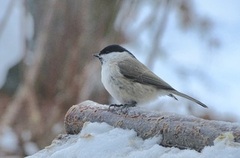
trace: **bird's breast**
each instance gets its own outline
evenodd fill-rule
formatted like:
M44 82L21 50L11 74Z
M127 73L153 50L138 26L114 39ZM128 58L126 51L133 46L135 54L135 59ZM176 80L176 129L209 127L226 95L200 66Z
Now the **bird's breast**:
M118 83L118 81L121 76L121 75L117 66L115 63L111 63L113 64L104 65L102 66L101 79L104 86L109 93L115 98L117 92L115 92L118 87L120 83Z

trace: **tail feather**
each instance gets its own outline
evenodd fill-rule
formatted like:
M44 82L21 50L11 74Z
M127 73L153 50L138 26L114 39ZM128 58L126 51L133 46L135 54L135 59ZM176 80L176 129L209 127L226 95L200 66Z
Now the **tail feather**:
M200 105L205 108L208 108L205 104L187 95L183 93L176 91L172 91L170 92L174 94L182 97L192 101Z

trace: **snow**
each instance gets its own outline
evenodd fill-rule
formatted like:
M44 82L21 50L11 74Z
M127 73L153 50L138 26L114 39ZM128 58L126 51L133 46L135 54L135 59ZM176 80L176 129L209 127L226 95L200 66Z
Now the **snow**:
M18 149L18 142L19 144L18 139L16 134L10 127L6 127L1 129L0 138L0 151L3 150L1 151L10 152L16 152ZM0 155L1 157L1 153Z
M22 9L20 6L21 1L16 1L14 4L12 12L9 16L8 22L7 23L0 37L0 87L3 85L6 78L7 72L9 68L16 64L23 56L23 51L22 53L23 47L23 41L21 38L21 30L20 25L21 27L21 21ZM3 14L5 13L5 10L9 2L9 0L8 1L4 0L0 0L0 22L1 22Z
M164 158L190 158L194 157L203 158L215 158L219 157L230 158L235 158L239 157L240 153L240 143L234 142L233 137L231 133L227 133L217 138L214 142L214 146L208 146L203 149L200 153L194 150L181 150L177 148L171 147L163 147L158 145L161 141L161 135L156 137L144 140L137 136L136 132L133 130L123 129L119 128L115 128L105 123L85 123L81 132L77 135L65 135L60 139L54 140L52 144L44 149L33 155L27 158L87 158L119 158L117 157L134 158L136 157L141 158L157 158L155 157Z

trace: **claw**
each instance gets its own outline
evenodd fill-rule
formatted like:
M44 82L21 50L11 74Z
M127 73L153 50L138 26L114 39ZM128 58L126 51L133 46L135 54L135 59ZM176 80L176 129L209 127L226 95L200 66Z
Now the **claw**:
M110 104L108 110L109 112L110 110L110 108L113 107L121 107L125 105L122 104Z
M135 107L137 103L136 101L132 101L132 102L125 104L110 104L108 110L109 112L112 106L113 107L122 107L121 110L122 111L124 109L128 109L130 107Z

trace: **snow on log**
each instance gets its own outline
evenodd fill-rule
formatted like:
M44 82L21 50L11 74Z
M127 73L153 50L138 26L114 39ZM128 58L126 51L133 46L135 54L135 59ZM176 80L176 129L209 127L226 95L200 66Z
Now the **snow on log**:
M120 108L114 108L108 111L108 106L99 104L91 101L86 101L77 105L73 105L68 111L65 116L64 125L65 123L65 129L68 134L78 134L81 130L85 122L105 122L112 126L121 128L126 129L132 129L136 131L138 135L144 139L155 136L161 134L163 139L160 145L170 147L177 147L181 149L185 149L187 148L194 149L200 152L205 146L209 146L213 145L213 141L219 136L227 132L232 132L235 141L240 143L240 124L236 123L232 123L220 121L211 121L198 118L195 117L163 112L147 112L138 107L130 108L126 111L121 111Z

